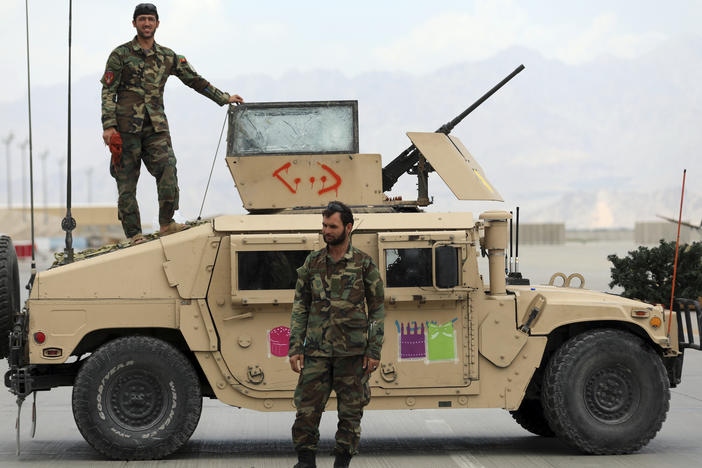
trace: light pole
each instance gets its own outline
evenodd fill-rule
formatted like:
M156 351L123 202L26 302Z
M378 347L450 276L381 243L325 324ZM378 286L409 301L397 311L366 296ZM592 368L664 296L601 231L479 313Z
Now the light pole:
M46 172L46 160L50 151L46 150L39 155L42 162L42 168L43 190L44 217L44 222L47 223L48 221L48 192Z
M27 193L26 186L27 179L26 174L26 152L28 145L29 141L27 137L19 146L21 150L22 154L21 162L22 180L22 203L24 218L26 222L27 216L27 202L26 197Z
M94 168L89 166L86 170L87 192L87 201L89 205L92 204L92 177Z
M14 135L11 131L3 141L6 147L6 153L7 163L6 167L7 179L7 205L8 209L11 208L12 202L11 177L11 170L10 149L10 145L14 137Z

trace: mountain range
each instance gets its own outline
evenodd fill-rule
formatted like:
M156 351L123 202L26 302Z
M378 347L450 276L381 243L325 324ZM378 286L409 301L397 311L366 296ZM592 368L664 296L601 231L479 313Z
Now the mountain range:
M360 152L381 153L386 164L409 144L406 131L432 131L454 117L522 62L526 69L461 123L453 132L468 148L505 199L505 203L458 202L435 175L430 179L435 211L509 209L521 204L523 222L564 221L569 228L632 227L634 221L655 219L657 213L677 218L683 167L689 171L684 217L697 222L702 216L702 198L695 191L702 169L702 159L696 154L702 146L702 133L698 130L702 108L702 39L695 37L673 39L645 56L629 60L607 57L576 66L549 59L527 48L510 48L484 61L460 63L424 74L379 71L352 76L338 70L290 71L279 77L243 73L214 83L218 88L243 95L249 102L358 99ZM173 76L167 86L165 102L179 169L182 218L197 218L226 111L188 89ZM73 203L108 203L116 200L116 190L108 172L109 154L101 140L99 70L95 75L74 80L72 92ZM63 168L60 161L67 152L66 87L34 87L32 99L36 203L44 203L41 152L50 152L45 164L48 204L62 203ZM225 145L222 141L203 215L244 212L223 158ZM26 99L0 103L0 137L13 130L17 143L27 135ZM156 214L156 192L153 178L144 170L138 187L143 219L150 221ZM12 174L13 204L21 202L20 149L12 144ZM391 194L414 199L415 180L404 175ZM0 204L6 204L6 178L0 175ZM1 145L0 167L5 167L4 149ZM207 78L208 70L198 70Z

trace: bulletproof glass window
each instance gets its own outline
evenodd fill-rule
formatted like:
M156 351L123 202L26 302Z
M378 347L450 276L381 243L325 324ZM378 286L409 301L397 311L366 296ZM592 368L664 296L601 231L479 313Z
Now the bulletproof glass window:
M238 261L238 290L267 290L294 289L297 278L297 268L302 266L310 250L289 250L287 251L242 251L237 253Z
M386 281L387 287L413 287L432 286L432 257L431 248L401 248L397 249L385 249L386 271Z
M436 283L438 288L452 288L458 285L459 281L458 276L458 256L459 252L456 247L448 246L440 246L435 249L436 273Z
M230 107L227 156L265 155L270 154L319 154L358 153L358 120L357 101L313 101L315 102L250 103Z
M406 248L404 249L385 249L386 271L386 279L387 287L417 287L432 286L432 248ZM452 288L458 284L458 249L451 246L436 247L436 271L437 287L442 288Z

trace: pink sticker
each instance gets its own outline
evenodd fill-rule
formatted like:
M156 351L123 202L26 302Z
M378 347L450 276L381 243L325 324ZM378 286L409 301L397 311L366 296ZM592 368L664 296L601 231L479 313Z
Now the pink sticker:
M290 328L285 326L279 326L270 331L269 335L270 349L270 353L275 356L282 357L287 356L289 349Z

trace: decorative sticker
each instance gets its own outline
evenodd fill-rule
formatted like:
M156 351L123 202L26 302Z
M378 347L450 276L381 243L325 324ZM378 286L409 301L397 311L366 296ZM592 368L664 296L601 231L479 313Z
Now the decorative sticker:
M420 360L426 358L426 348L425 327L423 322L419 329L416 321L411 323L401 324L396 319L395 323L399 334L399 360Z
M435 361L439 361L456 360L456 338L454 324L456 318L451 321L443 324L439 324L435 321L427 322L427 357L430 362Z
M395 320L398 335L398 361L409 360L423 360L427 363L445 361L453 361L457 360L455 324L457 317L450 321L442 324L432 321L422 322L418 325L416 321L404 323Z
M287 357L289 349L290 328L285 326L280 326L273 329L268 332L269 349L270 355L280 357Z

